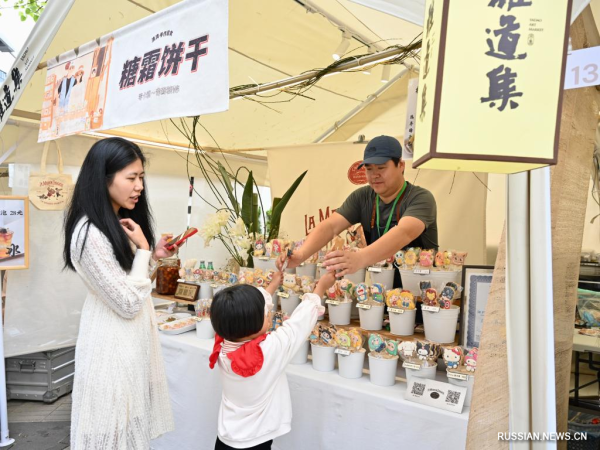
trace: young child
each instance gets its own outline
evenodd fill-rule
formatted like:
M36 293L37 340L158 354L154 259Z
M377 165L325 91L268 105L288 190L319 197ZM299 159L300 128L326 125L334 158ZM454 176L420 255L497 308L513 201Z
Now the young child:
M273 439L290 431L292 415L291 400L285 368L309 336L317 321L318 316L324 312L320 299L327 289L335 283L335 275L331 273L321 277L313 293L305 294L302 301L290 317L276 331L266 334L271 324L269 311L272 307L272 295L282 281L282 272L277 272L267 290L247 285L233 286L216 293L211 306L211 321L216 333L214 349L210 359L211 369L218 362L223 390L218 422L218 436L214 449L270 449Z

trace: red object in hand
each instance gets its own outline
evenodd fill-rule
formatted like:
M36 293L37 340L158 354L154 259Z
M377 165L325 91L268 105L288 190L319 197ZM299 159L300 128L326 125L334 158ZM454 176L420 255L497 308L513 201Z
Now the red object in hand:
M172 239L166 243L165 248L168 250L172 250L174 246L178 246L178 247L186 240L193 235L197 233L197 229L192 227L188 229L183 233Z

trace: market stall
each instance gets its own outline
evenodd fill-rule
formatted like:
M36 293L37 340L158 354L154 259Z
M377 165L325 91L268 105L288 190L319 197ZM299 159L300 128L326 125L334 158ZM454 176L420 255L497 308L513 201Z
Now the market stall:
M419 445L425 448L464 448L469 413L466 407L460 415L408 402L404 399L406 386L402 369L398 373L399 382L394 386L384 387L371 384L366 373L362 378L351 380L340 377L336 371L326 373L315 371L309 362L302 365L289 365L286 372L292 397L293 411L292 432L275 440L273 448L291 450L311 448L330 448L343 447L350 450L383 447L401 438L403 445ZM208 368L208 358L212 350L214 340L199 340L193 332L176 336L162 335L161 342L166 365L172 404L175 414L176 430L152 442L152 449L214 449L221 390L218 372ZM438 379L443 379L442 371Z

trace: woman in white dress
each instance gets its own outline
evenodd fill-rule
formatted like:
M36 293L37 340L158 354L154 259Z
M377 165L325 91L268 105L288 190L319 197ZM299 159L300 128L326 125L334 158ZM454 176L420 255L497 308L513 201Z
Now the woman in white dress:
M150 448L150 440L174 429L173 420L151 294L150 269L156 260L174 254L164 247L168 237L164 237L155 245L151 212L147 199L144 180L145 157L137 145L121 138L108 138L93 145L83 163L65 221L65 242L64 253L65 267L75 271L82 277L89 291L81 313L80 329L77 343L70 446L74 450L146 450Z

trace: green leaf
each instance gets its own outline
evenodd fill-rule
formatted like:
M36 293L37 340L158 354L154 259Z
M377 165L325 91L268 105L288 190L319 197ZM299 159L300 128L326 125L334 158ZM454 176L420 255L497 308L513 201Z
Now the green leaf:
M239 215L239 205L235 198L235 197L231 181L229 175L226 170L224 166L219 162L217 162L219 171L224 181L228 196L236 215Z
M259 207L258 194L254 193L253 193L252 197L253 201L252 206L252 227L251 231L255 236L257 232L258 234L259 218Z
M20 19L22 20L20 21L25 21L27 17L21 13Z
M305 176L307 172L306 170L298 177L289 189L288 189L279 202L273 204L273 210L271 220L271 227L269 231L269 235L268 239L269 241L278 237L281 217L284 209Z
M243 194L242 198L242 202L241 217L245 224L248 231L252 230L252 219L253 187L254 182L253 177L252 171L250 171L248 178L245 185Z

